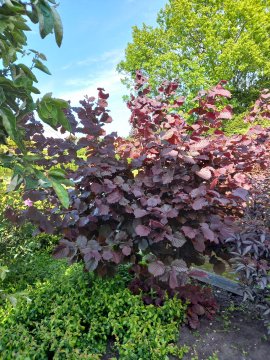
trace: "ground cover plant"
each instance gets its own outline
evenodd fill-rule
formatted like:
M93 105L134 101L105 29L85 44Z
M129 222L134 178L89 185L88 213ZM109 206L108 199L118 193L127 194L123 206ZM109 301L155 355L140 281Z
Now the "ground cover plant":
M175 345L179 331L179 326L185 317L185 305L178 299L166 299L163 307L148 306L144 304L140 295L135 296L127 289L126 285L130 278L125 268L120 269L119 273L112 279L99 279L95 275L83 272L81 265L75 264L70 267L65 261L53 260L45 250L35 253L31 260L27 257L10 267L10 271L5 280L5 286L9 292L26 290L31 303L21 298L15 308L8 302L1 301L0 312L0 349L1 357L5 359L42 359L101 359L103 355L108 353L108 343L111 342L111 358L117 355L122 359L167 359L170 354L177 355L180 359L188 349L184 346L179 348Z

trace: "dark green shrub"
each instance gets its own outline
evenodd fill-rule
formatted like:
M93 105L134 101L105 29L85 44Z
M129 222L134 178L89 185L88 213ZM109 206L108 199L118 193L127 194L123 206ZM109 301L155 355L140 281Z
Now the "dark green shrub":
M100 359L107 350L108 342L114 341L114 351L123 359L131 360L168 359L169 353L181 357L187 349L175 346L178 334L178 327L184 317L185 307L178 299L167 299L162 307L144 305L140 295L132 295L125 285L131 279L125 267L112 279L100 279L91 274L83 272L81 264L74 264L69 268L64 261L54 261L46 254L40 254L33 258L32 264L25 265L23 273L19 275L23 266L18 267L16 274L11 270L7 278L6 287L14 290L21 289L26 286L27 282L33 282L32 287L28 286L28 293L33 302L29 304L22 299L14 309L8 302L0 308L0 352L3 359Z

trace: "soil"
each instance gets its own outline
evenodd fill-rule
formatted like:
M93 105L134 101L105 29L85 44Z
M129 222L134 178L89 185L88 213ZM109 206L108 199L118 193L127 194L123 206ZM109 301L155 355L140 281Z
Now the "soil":
M266 334L266 329L258 314L254 309L254 305L244 302L243 304L241 296L234 295L222 290L213 290L220 306L219 311L214 320L210 321L202 318L199 330L191 330L185 326L181 327L180 335L179 346L188 345L191 351L182 359L187 360L195 359L205 360L214 354L220 360L265 360L270 359L270 341Z

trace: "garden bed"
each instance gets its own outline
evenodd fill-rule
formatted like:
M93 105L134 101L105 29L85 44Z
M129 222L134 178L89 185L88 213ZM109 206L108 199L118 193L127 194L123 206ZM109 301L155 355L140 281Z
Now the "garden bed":
M190 346L190 352L182 359L187 360L193 359L204 360L208 359L229 360L237 359L238 360L256 360L269 358L270 342L266 335L266 330L261 319L254 308L254 304L246 302L242 303L242 297L235 295L223 290L214 289L214 292L220 306L219 310L213 321L202 319L199 329L194 331L185 326L181 327L180 335L179 346L187 345Z
M180 338L178 343L179 347L188 346L191 350L184 356L182 360L252 360L267 359L269 356L270 340L266 335L266 330L260 317L258 312L254 311L254 305L248 302L242 302L242 297L223 290L214 288L213 290L220 306L219 310L213 321L203 318L200 323L199 330L192 330L185 325L180 328ZM117 354L112 351L113 345L113 340L108 346L108 352L101 360L120 359ZM171 357L171 360L177 360L180 358Z

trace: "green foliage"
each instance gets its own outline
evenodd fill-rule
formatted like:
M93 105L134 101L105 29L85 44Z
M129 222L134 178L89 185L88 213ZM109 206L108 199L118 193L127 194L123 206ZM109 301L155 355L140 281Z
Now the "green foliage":
M244 120L244 114L234 115L233 119L229 120L223 122L223 129L227 136L228 135L241 134L245 134L248 130L250 128L250 124L245 123Z
M244 112L244 113L233 116L232 120L227 120L223 122L223 129L226 135L231 136L229 135L242 134L246 134L248 130L252 127L256 125L260 125L264 128L268 128L270 125L270 120L265 119L263 118L259 118L255 121L252 123L245 122L244 119L248 112Z
M21 228L16 227L5 220L0 221L0 262L10 265L20 259L27 257L29 262L31 261L31 257L33 257L37 251L41 250L52 251L55 246L59 240L60 237L46 234L41 234L34 236L32 236L34 229L34 227L30 224L23 225Z
M69 106L66 101L54 98L50 94L46 94L40 100L34 101L33 94L40 94L39 90L33 85L38 82L33 70L38 69L50 75L49 70L43 62L47 60L45 55L33 49L27 50L27 38L26 33L31 30L27 23L39 24L39 29L42 39L54 31L57 46L61 45L63 34L62 23L56 9L57 5L55 1L39 0L31 0L27 2L22 0L0 0L0 7L0 121L0 144L5 144L10 137L21 151L15 155L8 147L8 153L0 153L0 166L14 170L10 190L18 189L23 183L28 187L30 183L32 188L40 186L40 181L44 181L44 175L33 167L37 157L27 153L25 143L26 135L24 127L25 119L36 109L40 118L55 129L61 126L70 132L72 130L64 112ZM58 178L44 183L54 187L64 206L68 207L68 196L62 180ZM29 68L20 62L25 55L33 55L32 64Z
M7 207L11 206L17 209L24 209L28 208L23 204L22 195L20 191L14 191L10 193L5 192L5 184L3 181L0 185L0 195L2 207L0 213L0 263L5 264L9 266L16 261L27 257L27 261L31 261L31 259L37 251L41 250L52 251L54 247L59 240L59 236L47 235L42 233L35 236L33 236L34 226L29 223L19 226L15 226L6 219L4 215L4 212ZM0 175L1 173L1 167L0 169Z
M43 253L35 257L31 264L26 263L18 265L16 273L12 267L6 279L6 287L14 291L26 287L30 281L33 285L28 287L28 295L32 301L29 305L25 300L21 300L15 308L8 303L4 304L0 309L0 351L3 358L8 359L49 359L101 359L103 354L107 352L108 341L114 340L114 347L112 351L118 353L121 359L133 360L161 359L169 359L169 353L181 357L187 351L187 347L179 348L174 345L178 335L178 327L184 316L185 306L177 299L168 299L163 307L147 306L143 304L141 297L132 295L126 287L128 280L127 270L124 266L114 279L101 280L92 274L82 272L82 266L77 263L68 268L65 262L52 260L49 256Z
M158 27L151 27L144 24L141 28L133 27L133 41L127 45L125 60L118 65L118 70L127 75L126 82L135 76L135 71L141 69L150 77L151 84L155 86L163 79L179 79L182 86L180 90L191 98L197 95L197 91L214 85L222 79L229 81L229 87L236 99L235 110L239 114L259 96L259 90L270 85L270 70L269 49L270 45L269 30L270 19L269 2L262 0L227 0L223 1L209 0L202 1L196 0L169 0L168 4L159 13L157 19Z
M20 121L24 116L37 108L37 106L32 97L32 93L38 94L39 90L32 85L38 81L32 70L36 68L50 75L49 71L42 61L46 60L46 56L35 50L30 50L26 51L27 41L26 31L32 31L27 24L28 19L34 23L39 23L40 34L42 39L54 30L57 43L60 47L62 40L62 28L61 21L55 7L56 5L51 6L47 0L30 1L30 2L10 0L4 0L0 2L0 26L1 32L0 45L0 58L3 63L3 68L0 67L0 99L1 103L0 120L0 125L1 143L8 136L15 141L22 151L24 150L23 139L23 129L20 129ZM51 126L55 127L58 122L57 117L62 109L68 107L67 103L61 100L50 98L50 104L55 108L55 114L47 121ZM21 55L25 55L34 54L32 66L30 68L23 64L17 62L21 60ZM39 113L45 112L48 107L47 99L43 98L38 104Z

